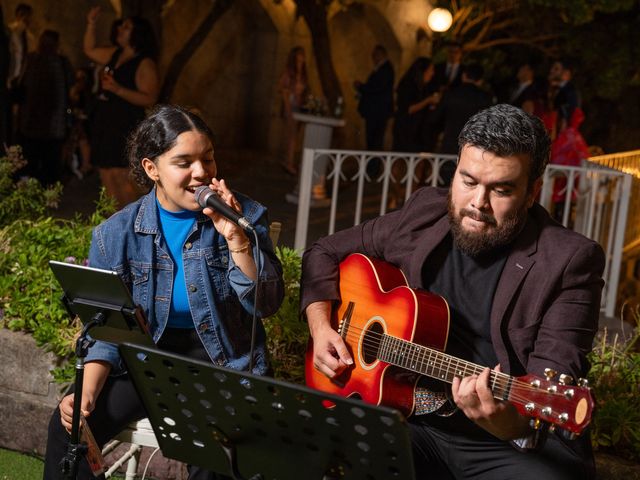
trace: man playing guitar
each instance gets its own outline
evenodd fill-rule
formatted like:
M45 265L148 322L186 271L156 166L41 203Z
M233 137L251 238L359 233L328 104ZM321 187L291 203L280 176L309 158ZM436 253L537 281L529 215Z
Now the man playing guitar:
M512 403L494 398L493 388L497 372L514 375L562 373L560 384L564 385L568 378L586 377L589 367L587 359L597 328L605 257L600 245L558 225L536 201L549 155L550 141L540 120L510 105L497 105L477 113L466 124L459 137L459 161L450 190L423 188L415 192L401 209L317 241L303 257L301 306L307 317L312 338L311 362L315 370L336 382L360 360L331 322L332 306L340 302L339 266L349 254L358 253L387 262L404 272L408 286L442 296L448 303L450 318L445 353L475 364L492 367L466 374L453 375L449 396L457 411L428 413L438 394L424 376L415 389L415 401L410 420L416 478L557 479L594 478L595 472L588 432L571 440L520 413Z

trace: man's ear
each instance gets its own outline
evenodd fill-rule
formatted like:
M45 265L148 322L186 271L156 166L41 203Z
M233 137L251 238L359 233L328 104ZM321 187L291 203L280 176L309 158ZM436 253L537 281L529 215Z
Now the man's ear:
M527 207L530 208L539 196L543 183L543 181L542 176L540 177L534 181L534 183L531 188L528 199L527 200Z
M150 159L145 157L141 162L141 164L145 171L147 175L152 181L156 182L159 180L159 176L156 164Z

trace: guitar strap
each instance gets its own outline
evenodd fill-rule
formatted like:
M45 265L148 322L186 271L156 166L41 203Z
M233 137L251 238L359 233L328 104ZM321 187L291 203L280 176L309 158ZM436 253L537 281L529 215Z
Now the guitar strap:
M438 415L447 417L455 413L457 407L450 400L449 396L446 391L436 391L419 386L415 388L414 396L415 406L413 415L422 415L432 413L437 413Z

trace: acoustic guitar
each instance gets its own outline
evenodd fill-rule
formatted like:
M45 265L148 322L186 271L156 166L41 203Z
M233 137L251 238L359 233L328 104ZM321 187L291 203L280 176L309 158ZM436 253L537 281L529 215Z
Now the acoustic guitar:
M408 417L415 408L414 393L421 374L451 384L454 377L478 375L486 368L444 353L449 329L449 310L446 301L440 296L408 287L403 273L397 268L385 262L357 254L352 254L342 261L339 267L340 302L332 313L332 326L342 337L355 363L334 379L329 379L313 367L313 344L311 338L307 349L305 369L307 385L318 390L347 397L357 397L370 404L392 406ZM529 374L517 377L491 370L490 385L495 398L512 403L519 413L562 428L570 434L580 434L590 422L594 404L590 389L582 379L579 385L572 385L573 379L567 375L560 375L558 383L551 380L557 373L547 368L544 378Z

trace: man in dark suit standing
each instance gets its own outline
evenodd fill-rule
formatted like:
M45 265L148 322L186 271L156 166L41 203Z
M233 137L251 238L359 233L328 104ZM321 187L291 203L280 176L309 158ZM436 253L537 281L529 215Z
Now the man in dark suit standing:
M461 44L456 41L450 41L446 43L447 51L447 62L435 64L434 82L439 89L443 91L455 87L459 86L462 82L463 64L462 66L463 49Z
M553 139L563 130L567 127L571 119L574 110L580 106L579 94L575 86L572 81L573 67L569 61L562 59L554 62L551 67L549 77L550 88L552 93L553 107L557 114L556 131L551 133Z
M539 104L541 100L539 91L535 82L535 78L533 67L528 63L523 63L518 69L516 76L518 82L509 93L508 103L518 107L530 114L536 113L539 109Z
M440 153L453 154L458 153L458 135L467 121L476 113L492 105L492 96L480 88L484 70L479 64L469 64L463 68L462 83L458 86L446 91L434 114L434 124L443 130L442 144L439 149ZM450 185L455 166L449 162L442 165L440 172L440 176L442 180L442 185Z
M365 83L355 81L354 85L360 96L358 111L365 121L366 143L368 150L383 150L384 137L388 120L393 114L393 103L394 69L388 58L386 49L380 45L376 45L373 50L372 57L374 68Z
M468 121L459 136L459 162L450 190L428 187L418 189L402 208L317 241L303 256L301 287L301 307L306 314L313 343L313 367L331 379L347 380L355 368L368 368L364 363L367 342L355 347L352 338L366 338L360 331L335 331L330 322L332 304L340 300L338 264L351 253L359 253L388 262L403 271L409 287L425 289L446 299L449 306L448 339L445 352L470 362L516 376L527 373L544 377L546 368L584 379L589 369L588 357L597 331L605 256L599 244L559 225L536 200L549 159L550 141L541 120L511 105L500 104L479 112ZM414 389L413 413L407 419L411 430L416 478L459 479L579 480L596 478L589 433L571 440L544 428L499 396L490 380L491 369L486 367L481 374L459 370L452 381L450 396L457 410L450 417L430 414L435 393L423 376ZM370 318L364 306L357 305L352 315ZM377 317L386 327L395 319ZM352 352L345 344L345 339L354 347ZM429 323L428 328L443 328Z

